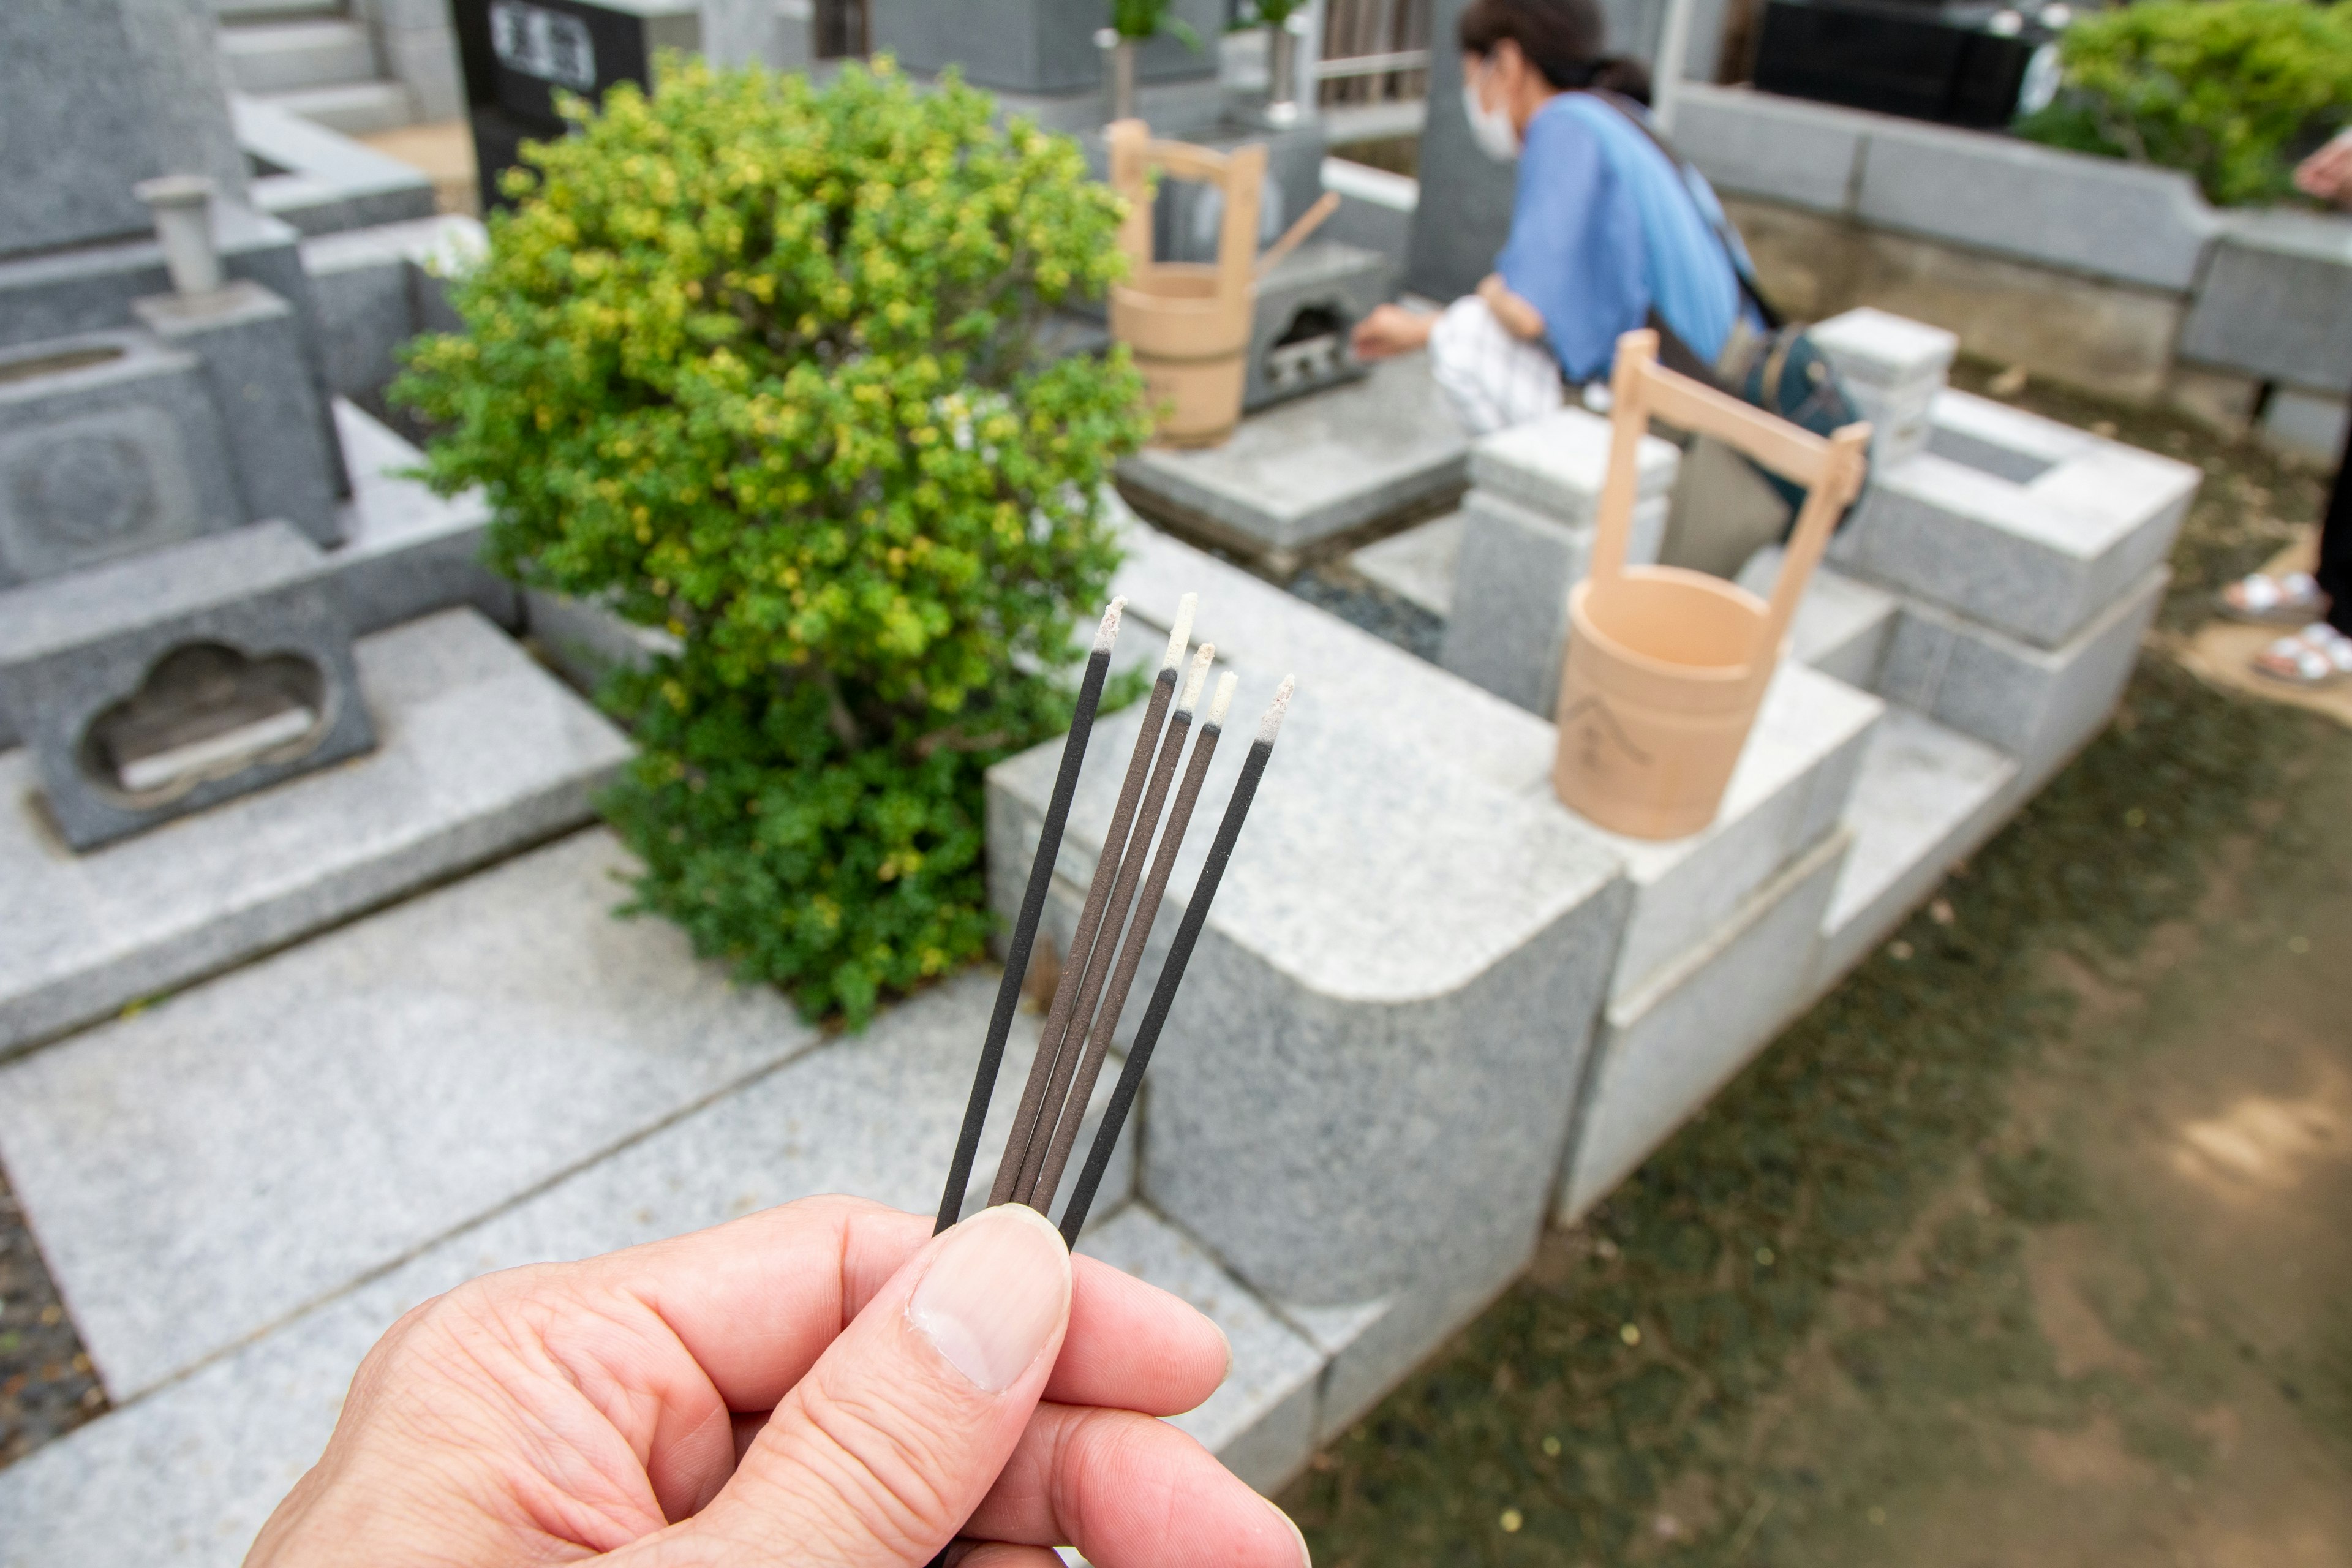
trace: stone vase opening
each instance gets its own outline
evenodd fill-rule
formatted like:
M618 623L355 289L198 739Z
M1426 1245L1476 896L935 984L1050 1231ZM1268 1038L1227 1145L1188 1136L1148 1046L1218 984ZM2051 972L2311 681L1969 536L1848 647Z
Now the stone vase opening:
M173 801L205 783L234 776L250 768L295 761L315 748L330 731L332 716L327 680L314 663L292 653L253 657L220 643L198 642L176 647L155 663L135 693L99 712L84 733L76 757L84 773L106 795L126 808L147 809Z

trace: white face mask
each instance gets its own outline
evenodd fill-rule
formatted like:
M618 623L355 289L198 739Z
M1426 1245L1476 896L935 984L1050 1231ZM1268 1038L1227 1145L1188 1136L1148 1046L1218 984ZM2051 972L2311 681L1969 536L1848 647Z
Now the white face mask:
M1485 154L1501 163L1515 163L1519 153L1519 139L1507 110L1487 110L1483 103L1481 90L1492 67L1482 67L1472 79L1465 82L1463 100L1465 117L1475 144Z

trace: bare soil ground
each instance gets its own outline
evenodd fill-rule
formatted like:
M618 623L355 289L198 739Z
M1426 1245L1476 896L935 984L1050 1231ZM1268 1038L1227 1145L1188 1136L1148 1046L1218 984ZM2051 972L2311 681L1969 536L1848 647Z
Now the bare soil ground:
M2116 724L1876 956L1783 1038L1579 1229L1547 1237L1537 1269L1340 1442L1286 1497L1324 1565L1588 1563L2050 1568L2128 1563L2291 1568L2352 1563L2352 736L2321 718L2210 690L2172 664L2215 584L2272 555L2318 502L2315 478L2180 422L2054 394L2020 400L2207 466L2210 480L2175 557L2177 588Z

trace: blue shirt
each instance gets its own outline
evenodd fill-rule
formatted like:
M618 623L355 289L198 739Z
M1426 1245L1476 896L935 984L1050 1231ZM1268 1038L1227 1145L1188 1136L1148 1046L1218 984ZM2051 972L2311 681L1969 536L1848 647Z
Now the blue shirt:
M1607 374L1619 334L1645 325L1651 308L1700 357L1711 363L1720 354L1734 321L1746 309L1717 226L1729 234L1718 200L1701 176L1676 166L1621 110L1585 92L1563 92L1546 102L1528 125L1518 163L1511 232L1496 265L1509 289L1541 312L1551 345L1570 380L1580 382Z

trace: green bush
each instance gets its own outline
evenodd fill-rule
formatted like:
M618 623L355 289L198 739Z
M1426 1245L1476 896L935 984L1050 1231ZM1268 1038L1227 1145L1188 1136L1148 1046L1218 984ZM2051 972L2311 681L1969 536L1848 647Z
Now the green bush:
M613 681L604 698L634 728L641 752L604 810L645 865L632 906L677 921L700 952L789 989L806 1011L863 1019L878 999L975 955L988 930L981 858L982 770L1067 721L1065 668L1076 616L1093 616L1118 558L1099 493L1114 462L1148 434L1139 379L1124 356L1048 360L1035 342L1045 310L1069 295L1097 292L1118 269L1117 197L1088 180L1076 144L1019 121L995 128L989 97L954 83L919 94L884 60L815 89L803 79L666 61L656 94L617 89L508 179L520 205L491 219L488 257L453 289L466 333L422 339L394 395L442 427L426 461L437 489L482 486L492 504L491 560L520 582L602 601L679 639L680 652Z
M2325 5L2307 0L2144 0L2074 22L2063 39L2063 88L2053 104L2019 122L2020 133L2048 143L2188 171L2217 205L2250 204L2293 197L2292 171L2295 158L2352 116L2352 0Z

